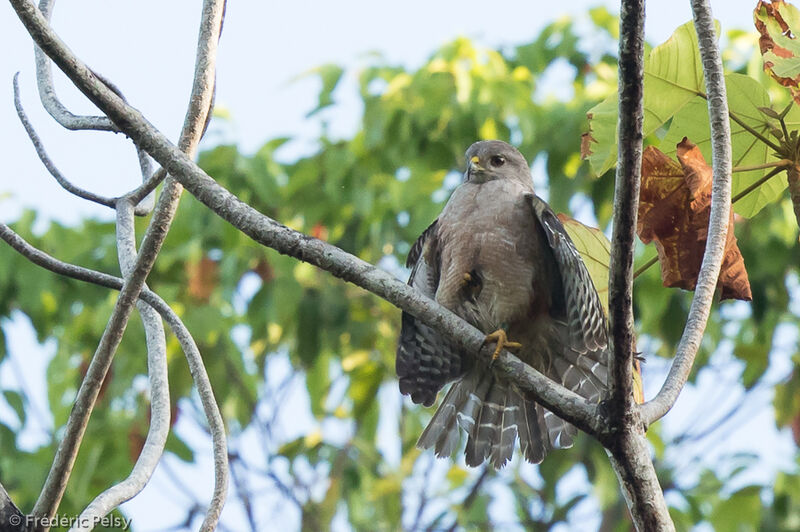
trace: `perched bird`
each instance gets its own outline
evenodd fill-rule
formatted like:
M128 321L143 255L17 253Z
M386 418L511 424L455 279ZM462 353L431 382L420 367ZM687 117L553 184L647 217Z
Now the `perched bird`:
M544 201L534 194L529 165L519 151L509 144L497 140L476 142L466 151L466 169L462 184L456 188L438 219L425 230L410 250L406 265L413 269L408 283L487 334L486 342L496 343L495 358L503 348L513 349L521 360L590 401L599 401L607 385L608 333L604 311L584 263L556 215ZM459 427L467 433L466 464L477 467L487 459L498 469L511 459L517 434L525 460L539 464L550 449L571 447L576 429L541 406L487 364L461 352L426 324L404 311L396 359L400 390L416 403L432 406L441 387L455 380L416 445L421 448L434 448L437 457L451 456L459 441Z

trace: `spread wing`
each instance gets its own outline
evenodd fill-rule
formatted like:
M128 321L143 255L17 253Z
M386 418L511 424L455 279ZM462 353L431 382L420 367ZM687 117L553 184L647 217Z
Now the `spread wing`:
M462 375L462 357L437 332L410 314L402 312L401 332L396 355L396 367L401 393L411 396L414 403L421 403L428 407L433 404L440 389L447 383ZM434 299L439 282L440 264L440 242L438 238L437 221L434 221L419 237L410 250L406 265L412 267L411 275L408 283L427 297Z
M530 193L531 204L535 215L542 227L557 264L564 292L563 297L565 302L569 345L576 353L580 354L605 350L608 345L608 335L605 315L599 297L586 267L581 257L560 221L550 207L536 195Z

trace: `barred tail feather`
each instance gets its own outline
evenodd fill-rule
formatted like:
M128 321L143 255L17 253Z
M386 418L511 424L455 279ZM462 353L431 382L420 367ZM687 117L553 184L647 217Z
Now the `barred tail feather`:
M524 392L517 392L514 398L520 408L521 416L521 423L519 427L520 447L523 455L527 461L536 464L541 463L550 447L546 434L546 425L543 416L543 410L541 406L537 404L532 400L526 398Z
M474 378L476 374L472 373L452 385L417 442L417 447L421 449L434 448L436 456L442 458L452 455L459 441L459 416L470 406L469 399L473 389L477 383Z
M422 449L433 448L437 457L451 456L459 442L459 428L463 429L468 436L465 452L466 465L476 467L488 459L496 469L502 467L512 458L516 439L518 434L524 458L533 463L541 462L550 446L548 439L548 426L544 416L544 410L514 386L497 378L490 369L472 371L461 380L453 384L428 425L420 437L417 446Z
M465 456L466 465L476 467L488 459L495 468L503 467L512 457L516 439L519 435L521 453L528 462L540 463L551 449L572 447L577 432L576 428L537 403L529 394L495 375L489 368L475 367L460 380L453 384L417 443L421 449L434 448L437 457L451 456L459 443L459 427L467 433ZM607 368L603 351L580 353L566 348L563 353L553 356L547 372L549 377L590 401L599 401L606 387Z
M480 466L491 453L494 447L500 445L501 434L499 425L504 408L505 396L505 388L491 373L487 372L489 384L487 392L474 397L479 406L478 411L470 430L465 451L466 465L473 467Z
M552 358L552 364L548 373L551 378L591 402L598 402L607 386L607 367L604 351L599 351L580 353L570 349L565 349L561 354ZM566 448L572 446L574 437L577 433L577 429L551 412L539 406L543 411L543 416L547 431L547 435L550 445L554 448Z

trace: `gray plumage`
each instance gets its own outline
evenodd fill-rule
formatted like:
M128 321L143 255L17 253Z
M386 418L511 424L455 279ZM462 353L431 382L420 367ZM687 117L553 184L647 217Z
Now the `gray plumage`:
M412 247L407 263L412 269L409 284L454 312L486 334L504 328L510 340L522 343L516 355L539 371L591 401L599 401L607 385L607 329L605 316L586 267L563 227L549 206L534 194L528 163L517 149L501 141L476 142L467 150L465 180L454 192L438 219L429 226ZM548 411L485 364L459 352L432 329L409 314L403 313L396 363L401 392L427 407L433 404L441 387L455 380L418 442L420 448L433 448L437 456L451 456L459 442L459 427L467 433L466 464L477 467L487 459L497 468L510 461L518 435L522 454L528 462L539 463L550 449L571 446L576 429Z

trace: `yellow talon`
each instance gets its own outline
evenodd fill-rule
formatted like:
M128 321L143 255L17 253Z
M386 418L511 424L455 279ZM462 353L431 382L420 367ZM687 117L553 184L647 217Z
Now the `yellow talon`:
M472 281L473 279L469 272L463 274L463 282L465 285L469 285Z
M509 341L506 333L504 329L499 329L494 332L486 336L484 341L485 343L496 342L496 347L492 357L492 361L497 359L503 349L518 349L522 347L522 344L517 342Z

